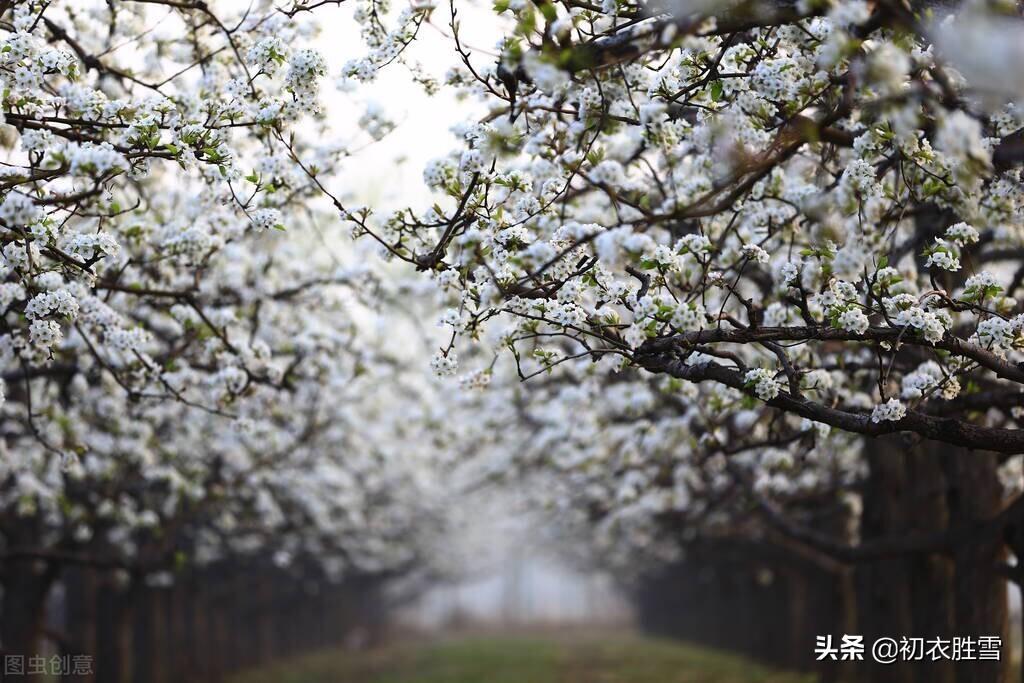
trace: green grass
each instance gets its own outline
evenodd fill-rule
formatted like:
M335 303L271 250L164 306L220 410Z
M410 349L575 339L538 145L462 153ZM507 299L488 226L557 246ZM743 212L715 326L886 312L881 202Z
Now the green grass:
M584 636L518 636L457 638L422 644L396 646L365 653L330 651L302 657L238 676L233 683L810 683L813 677L777 672L732 655L674 642L608 634Z

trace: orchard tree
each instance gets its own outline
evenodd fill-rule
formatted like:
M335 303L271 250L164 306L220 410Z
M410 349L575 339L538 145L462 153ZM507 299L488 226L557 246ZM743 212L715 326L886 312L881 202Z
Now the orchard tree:
M453 333L432 361L437 372L480 387L499 374L498 356L508 354L523 380L568 375L593 378L584 404L610 404L621 392L645 399L653 375L664 379L649 400L662 412L678 411L677 450L801 454L845 434L861 438L868 467L858 541L825 537L755 496L764 521L800 541L862 567L861 624L864 635L1005 632L1006 541L1019 551L1024 498L1019 498L1024 316L1016 299L1022 285L1021 85L1003 60L1019 58L1023 24L1016 3L768 2L638 4L511 1L494 3L506 31L498 61L475 53L453 2L446 8L458 66L445 82L484 103L486 114L456 127L462 144L427 167L424 181L449 199L424 212L413 209L382 215L336 202L358 233L432 278L450 307L441 320ZM957 672L969 680L997 680L999 664ZM657 451L641 447L635 457L651 468ZM348 66L350 78L365 79L366 62ZM886 675L897 681L916 674L895 666ZM460 367L459 352L480 358L469 368ZM585 418L554 411L572 425ZM938 664L942 681L955 674Z
M317 28L305 6L214 7L213 3L169 2L0 3L0 85L5 153L0 174L0 556L4 591L2 645L9 652L36 653L47 594L69 565L121 573L127 583L164 584L184 567L202 568L226 560L271 559L280 566L315 564L328 579L407 572L422 556L422 538L438 521L423 435L414 418L417 401L434 402L429 385L406 386L401 376L413 353L396 354L374 329L377 308L400 291L371 272L358 254L339 255L338 223L323 229L317 216L318 174L330 175L346 147L321 141L331 136L317 94L328 66L309 44Z
M832 9L810 3L805 7L642 21L641 9L618 10L633 18L609 37L600 27L618 16L575 6L562 18L554 5L502 9L520 16L497 68L479 71L470 60L448 79L487 96L493 110L479 123L464 125L465 150L428 166L425 181L457 200L450 211L398 212L375 224L358 209L347 212L359 230L387 246L391 255L432 273L439 285L460 295L443 320L458 333L483 334L492 320L513 321L520 329L492 334L521 361L546 370L577 356L596 359L610 372L632 365L688 381L720 384L808 421L867 436L906 433L955 445L1013 454L1024 450L1024 435L993 418L980 424L969 419L970 389L991 389L988 403L1012 420L1022 373L1012 361L1022 319L1013 318L1014 260L1017 109L1012 103L990 114L971 98L970 84L936 57L916 16L897 4L844 3ZM808 386L838 350L874 359L847 369L845 386ZM456 372L454 341L434 359L439 374ZM579 351L570 357L541 343L549 336L571 340ZM920 364L878 363L878 355L902 360L901 351ZM749 358L720 356L728 349L758 352Z
M309 45L320 16L340 3L307 1L222 8L219 3L142 0L122 3L0 3L2 106L9 147L0 183L3 427L9 463L3 485L3 535L17 576L37 586L43 553L98 551L118 562L166 564L173 528L199 555L275 551L402 565L420 515L422 472L391 462L406 450L492 453L491 469L547 467L556 498L596 530L598 547L628 562L637 541L664 562L684 538L757 516L753 533L772 533L858 568L858 627L864 635L999 635L1006 629L1006 547L1024 552L1021 411L1021 232L1022 83L1005 62L1020 59L1021 20L1015 3L797 2L665 3L498 0L495 19L504 30L497 57L481 54L459 21L459 5L353 3L368 49L363 57L332 67ZM401 63L430 94L441 87L406 57L422 25L441 16L458 65L444 79L448 91L473 98L482 115L456 125L458 148L427 166L423 179L443 198L428 210L375 211L351 200L318 91L329 70L349 88ZM432 367L485 394L454 407L418 384L409 392L394 354L381 354L358 324L363 308L409 309L402 269L339 267L319 247L315 206L326 197L358 239L436 284L446 336ZM852 532L824 533L811 506L793 504L807 494L864 504ZM940 662L921 674L896 666L881 674L895 680L999 680L999 664L955 670ZM388 127L368 115L363 123L376 138ZM413 308L434 317L434 305L414 299ZM361 454L340 462L339 442ZM327 537L355 535L329 550ZM366 509L386 511L369 524Z

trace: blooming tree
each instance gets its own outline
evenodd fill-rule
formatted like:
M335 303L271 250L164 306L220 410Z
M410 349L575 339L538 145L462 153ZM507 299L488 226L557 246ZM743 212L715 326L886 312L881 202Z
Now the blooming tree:
M318 174L330 175L346 148L319 142L328 136L318 94L327 65L310 45L317 29L303 6L224 9L201 3L0 3L0 86L6 150L0 176L0 425L0 532L4 563L3 646L12 652L32 652L47 591L67 564L123 571L134 580L163 584L184 564L201 568L222 560L261 556L281 565L314 564L329 578L404 572L422 556L421 534L437 521L422 434L410 415L431 388L400 385L410 354L398 355L375 333L375 310L397 291L342 248L337 225L322 226L317 217ZM392 410L396 389L408 406L403 415Z
M1020 527L1022 370L1021 251L1022 86L998 61L1019 57L1021 21L1014 3L969 2L955 9L901 1L670 3L499 0L493 5L503 33L496 59L470 46L455 3L402 7L362 0L353 9L368 48L361 58L330 67L310 45L325 0L231 8L198 1L142 0L123 3L1 3L0 67L8 149L0 183L3 421L8 460L2 498L7 546L43 539L30 553L100 544L119 561L166 561L168 528L182 529L199 555L267 549L368 566L400 565L412 556L400 547L421 518L420 473L395 463L394 452L475 449L500 456L487 466L547 468L554 497L597 531L597 542L629 563L632 541L670 557L680 529L711 529L756 507L767 528L851 562L904 553L955 553L958 576L975 589L1004 565L1004 539L1024 550ZM319 94L329 70L347 87L374 80L381 69L401 62L429 94L444 89L474 100L483 114L455 125L459 146L423 172L439 203L388 212L358 205L348 194ZM903 528L871 529L871 494L858 533L823 536L797 501L809 495L854 499L861 485L881 496L893 434L912 439L916 457L941 448L958 465L927 475L957 493L942 504L950 522L894 542ZM380 351L359 321L380 304L406 309L405 273L413 269L435 284L446 339L430 365L482 395L445 415L424 407L410 425L386 407L436 393L405 390L401 358ZM445 23L457 64L440 84L407 57L427 22ZM339 223L395 264L354 267L329 257ZM391 130L386 116L370 110L360 121L374 139ZM316 209L326 197L342 220L323 233ZM977 609L965 627L996 628L997 613ZM434 317L435 306L417 299L414 308Z
M968 454L964 474L942 473L942 485L961 492L950 503L968 518L932 536L850 546L792 524L770 500L757 500L769 520L789 534L851 561L900 552L944 552L976 524L988 549L973 561L986 572L999 571L1002 543L1020 525L1019 470L1024 434L1018 427L1021 407L1021 266L1021 84L1000 72L1001 59L1019 54L1022 25L1015 3L965 3L955 9L925 2L599 3L502 1L494 6L507 28L497 61L474 53L452 2L447 10L458 65L445 82L485 104L484 116L456 126L460 147L426 167L424 181L448 199L425 211L411 209L378 216L366 208L341 207L357 233L381 245L387 256L429 274L449 308L440 321L452 331L433 361L434 370L479 388L501 374L499 357L511 358L521 380L569 384L546 414L584 435L588 417L620 413L621 400L658 418L621 425L635 452L583 437L569 490L583 479L608 477L652 506L641 517L686 504L687 486L667 496L658 478L660 443L677 464L689 447L709 456L750 451L752 460L711 458L712 466L746 480L749 491L792 490L822 481L812 469L774 479L768 462L791 462L809 453L847 474L824 478L848 487L865 461L836 454L854 437L906 436L929 448ZM885 473L871 458L886 450L874 448L866 457L875 480ZM614 463L632 459L640 473L633 479ZM608 491L597 488L590 502L608 505ZM1000 494L997 469L1008 486Z
M426 182L454 199L450 209L399 212L377 222L350 211L360 231L382 242L392 255L431 273L440 287L453 295L445 321L460 338L489 334L494 347L514 352L524 374L586 357L608 373L632 366L685 380L728 387L735 403L749 398L815 423L865 435L907 432L953 444L1015 453L1024 442L1012 425L1021 375L1014 362L1022 319L1014 317L1016 182L1014 135L1021 123L1013 102L991 113L973 98L969 82L936 56L920 19L892 3L808 3L751 14L738 10L710 19L700 14L640 21L648 9L501 3L499 9L518 18L495 69L477 65L469 58L448 80L484 97L491 108L482 121L462 126L465 148L426 169ZM434 360L440 374L456 372L455 341ZM964 419L973 404L995 408L983 421ZM783 434L800 421L779 423Z

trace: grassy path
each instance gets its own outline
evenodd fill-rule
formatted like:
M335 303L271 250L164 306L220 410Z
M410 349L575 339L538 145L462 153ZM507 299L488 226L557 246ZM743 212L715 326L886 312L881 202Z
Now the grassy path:
M563 637L521 636L458 638L426 644L397 646L366 653L341 651L323 652L282 663L259 672L248 672L236 678L233 683L425 683L809 683L810 678L772 671L736 657L687 645L626 635L595 635Z

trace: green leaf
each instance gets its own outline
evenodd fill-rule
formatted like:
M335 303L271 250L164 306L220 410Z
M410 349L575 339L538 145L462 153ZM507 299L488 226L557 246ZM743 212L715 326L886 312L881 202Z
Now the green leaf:
M520 13L520 19L517 28L518 33L521 35L529 35L536 29L536 15L532 8L528 8Z

